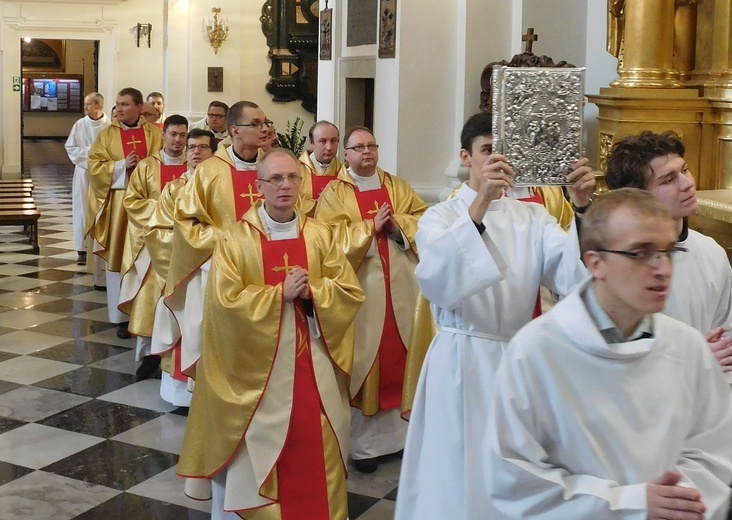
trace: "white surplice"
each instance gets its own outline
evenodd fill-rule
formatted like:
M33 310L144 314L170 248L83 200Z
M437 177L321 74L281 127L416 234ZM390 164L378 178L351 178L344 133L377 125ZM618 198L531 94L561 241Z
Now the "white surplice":
M654 337L612 344L605 343L580 294L582 290L593 290L587 283L544 315L526 326L514 337L496 375L494 400L482 448L491 455L487 464L493 506L500 511L497 518L603 518L647 519L646 484L660 477L668 469L682 473L681 485L698 489L706 508L705 519L726 520L732 477L732 397L721 373L701 334L685 324L661 314L652 315Z
M73 178L72 197L73 238L75 251L86 251L84 235L86 227L86 213L88 204L89 188L88 167L87 163L89 148L100 131L110 124L110 120L104 113L100 119L94 120L87 116L75 122L65 144L65 148L70 160L75 166Z
M396 509L396 519L454 518L459 519L492 518L484 479L486 455L477 447L484 434L495 373L509 339L531 319L539 286L543 285L562 296L588 275L581 261L575 222L566 234L542 205L521 202L505 197L491 202L483 221L487 230L480 236L468 213L468 208L477 194L464 183L455 198L429 208L420 220L416 240L420 261L415 273L423 294L431 303L432 313L439 330L429 347L419 379L409 425Z
M670 294L663 313L690 325L704 334L717 327L730 327L732 318L732 269L724 249L711 238L690 229L686 240L679 242L679 246L686 247L689 251L680 253L674 256L674 269Z

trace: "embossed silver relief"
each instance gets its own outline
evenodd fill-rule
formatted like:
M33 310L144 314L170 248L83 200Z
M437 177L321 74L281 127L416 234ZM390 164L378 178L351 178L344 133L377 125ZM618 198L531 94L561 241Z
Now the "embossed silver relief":
M567 185L566 176L572 170L571 165L581 158L582 142L584 83L584 68L531 68L495 67L493 71L493 150L506 156L516 175L516 186Z

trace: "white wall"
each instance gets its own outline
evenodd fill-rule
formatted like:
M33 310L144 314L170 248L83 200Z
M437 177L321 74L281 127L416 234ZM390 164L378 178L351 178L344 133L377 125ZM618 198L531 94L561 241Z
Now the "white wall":
M119 88L134 86L146 94L153 90L163 92L166 98L166 114L179 113L196 119L204 116L209 101L219 99L231 104L244 98L258 103L282 132L287 121L300 117L309 122L314 118L300 106L300 102L274 103L264 87L268 79L269 63L266 43L259 20L263 0L217 0L215 5L222 8L222 16L228 19L230 30L228 38L216 56L202 35L202 19L211 15L212 2L204 6L199 0L189 0L187 9L182 9L177 0L152 1L148 0L58 2L8 1L0 0L0 104L3 116L0 122L0 155L3 174L18 175L20 171L20 106L19 93L12 92L12 76L20 76L20 39L25 36L56 39L100 40L99 91L112 103ZM207 93L207 66L224 66L224 93ZM151 49L144 43L136 47L133 30L137 23L151 23L153 27Z

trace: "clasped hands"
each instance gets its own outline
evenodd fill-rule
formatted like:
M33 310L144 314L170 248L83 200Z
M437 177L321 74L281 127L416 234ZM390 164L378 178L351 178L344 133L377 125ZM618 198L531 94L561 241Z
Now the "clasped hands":
M290 271L285 278L283 286L283 297L286 302L291 302L296 298L307 299L311 298L309 290L308 279L308 271L298 266L294 266Z
M127 171L131 171L136 167L140 160L139 156L137 155L135 151L131 151L125 158L125 167Z
M384 203L377 212L374 217L374 222L375 232L378 233L385 228L388 233L394 233L399 229L393 217L392 209L388 203Z

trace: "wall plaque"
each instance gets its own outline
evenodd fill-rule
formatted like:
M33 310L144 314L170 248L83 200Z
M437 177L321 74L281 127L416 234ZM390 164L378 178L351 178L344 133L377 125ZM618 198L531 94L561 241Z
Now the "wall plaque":
M378 10L378 0L356 0L348 2L347 21L347 47L373 44L377 44L377 30L379 13Z

